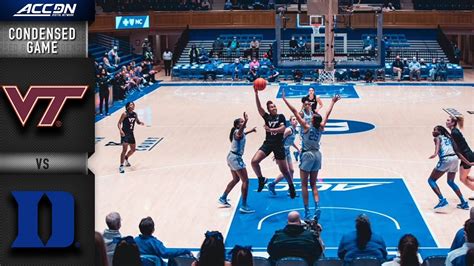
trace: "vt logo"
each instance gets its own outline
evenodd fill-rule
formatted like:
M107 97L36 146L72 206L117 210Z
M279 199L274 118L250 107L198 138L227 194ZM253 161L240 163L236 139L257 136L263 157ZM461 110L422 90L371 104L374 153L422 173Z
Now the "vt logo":
M74 200L72 195L68 192L54 191L15 191L11 193L18 205L18 234L11 248L66 248L73 244L74 240ZM52 215L51 236L45 245L40 238L38 232L38 204L43 196L46 196L50 202L52 207Z
M22 96L17 86L2 86L2 87L18 117L24 127L39 98L40 99L46 99L50 100L50 103L37 126L40 127L52 127L63 107L67 99L82 99L84 96L88 86L30 86L25 96Z

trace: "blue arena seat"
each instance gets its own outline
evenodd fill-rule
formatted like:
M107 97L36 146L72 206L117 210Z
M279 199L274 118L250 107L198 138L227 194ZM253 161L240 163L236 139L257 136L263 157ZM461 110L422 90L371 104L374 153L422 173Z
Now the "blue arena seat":
M159 257L152 255L140 255L140 258L142 266L164 266L161 259Z
M446 256L430 256L426 258L423 263L422 266L445 266Z
M271 266L271 264L266 258L262 257L253 257L253 266Z
M351 266L379 266L384 262L374 257L359 257L361 258L357 258L352 261Z
M176 266L191 266L192 264L195 260L195 258L188 256L181 256L173 258L174 262Z
M281 259L276 262L275 266L308 266L307 262L304 259L295 257L287 257Z
M338 258L324 258L319 260L314 263L314 266L341 266L343 265L343 261Z

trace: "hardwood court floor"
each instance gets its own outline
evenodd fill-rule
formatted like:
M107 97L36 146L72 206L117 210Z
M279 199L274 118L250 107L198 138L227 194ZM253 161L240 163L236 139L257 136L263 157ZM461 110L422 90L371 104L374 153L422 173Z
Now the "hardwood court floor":
M106 137L96 145L96 152L90 160L90 168L96 175L96 231L102 231L105 227L105 215L111 211L118 211L122 216L122 234L139 235L138 224L142 217L152 216L156 224L156 235L170 247L199 247L205 231L210 229L227 232L235 207L228 209L218 208L217 199L230 179L230 173L225 161L229 146L228 134L234 119L241 116L245 110L250 116L248 127L258 127L258 133L249 135L244 158L251 178L255 177L249 161L264 139L263 120L258 114L255 105L253 92L250 86L162 86L156 91L135 102L137 111L148 126L136 126L135 133L138 144L148 137L164 137L162 141L150 151L137 152L130 160L133 165L124 175L118 173L120 147L107 147L103 145L109 141L120 141L117 126L120 113L116 113L96 124L96 137ZM447 115L441 108L455 108L465 115L466 120L463 134L474 149L474 117L465 112L474 109L474 87L446 86L441 87L417 86L356 86L360 99L342 99L334 108L332 118L367 122L377 126L374 130L357 134L337 135L325 135L322 139L323 167L320 177L404 177L421 211L441 246L449 246L455 233L469 216L469 211L455 209L457 198L446 184L446 177L441 178L439 184L450 204L446 214L436 214L431 210L438 200L427 184L427 179L437 160L428 160L434 149L431 132L435 125L444 125ZM270 99L276 102L279 111L288 117L290 113L281 99L274 99L279 87L270 85L260 96L263 103ZM264 176L275 177L278 172L276 166L269 157L262 164ZM237 204L240 193L236 186L230 197L233 204ZM473 195L460 182L457 176L456 181L466 197ZM292 103L299 106L299 99L291 99ZM259 204L252 201L252 191L249 196L250 204ZM329 105L329 99L323 99L325 105Z

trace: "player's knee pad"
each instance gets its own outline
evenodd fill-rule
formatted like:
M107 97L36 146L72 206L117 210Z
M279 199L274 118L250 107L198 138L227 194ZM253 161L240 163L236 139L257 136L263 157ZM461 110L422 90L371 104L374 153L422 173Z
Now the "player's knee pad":
M454 180L447 179L449 180L447 182L448 184L452 189L456 191L460 189L459 188L455 183Z
M429 183L430 187L434 189L435 188L437 188L437 185L435 180L431 178L428 179L428 185Z

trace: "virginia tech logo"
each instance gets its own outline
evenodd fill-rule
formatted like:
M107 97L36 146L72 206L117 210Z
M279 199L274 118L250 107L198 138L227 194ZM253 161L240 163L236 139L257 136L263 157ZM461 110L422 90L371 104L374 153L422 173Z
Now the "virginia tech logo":
M40 127L52 127L55 122L67 99L82 99L84 96L88 86L62 86L30 86L24 97L22 96L17 86L2 86L2 87L18 117L24 127L38 100L41 99L47 99L51 101L37 126Z

